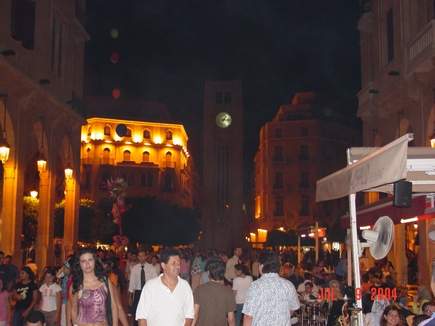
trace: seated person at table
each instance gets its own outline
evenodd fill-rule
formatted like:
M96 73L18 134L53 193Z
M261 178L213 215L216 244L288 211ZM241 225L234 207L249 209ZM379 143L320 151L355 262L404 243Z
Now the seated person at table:
M317 299L317 295L313 292L313 283L309 281L305 283L305 290L300 294L301 298L301 300L306 301L312 301Z

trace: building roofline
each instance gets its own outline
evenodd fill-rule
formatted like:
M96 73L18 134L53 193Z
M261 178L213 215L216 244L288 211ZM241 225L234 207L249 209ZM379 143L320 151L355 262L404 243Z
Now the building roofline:
M187 140L189 139L186 131L184 127L184 125L175 123L154 122L150 122L137 120L132 120L120 119L112 118L98 117L94 116L96 117L85 118L88 123L102 122L113 123L121 124L119 123L128 124L133 124L142 126L163 127L172 128L176 128L174 127L180 128L183 134L186 138Z

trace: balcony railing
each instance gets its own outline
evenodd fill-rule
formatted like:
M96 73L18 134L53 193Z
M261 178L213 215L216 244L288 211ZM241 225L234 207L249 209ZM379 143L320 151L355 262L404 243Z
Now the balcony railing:
M163 167L166 168L170 168L174 169L176 166L176 162L172 162L166 161L163 163Z
M432 70L432 60L435 56L435 20L431 20L416 36L408 45L408 62L407 66L408 73L421 72L426 72Z

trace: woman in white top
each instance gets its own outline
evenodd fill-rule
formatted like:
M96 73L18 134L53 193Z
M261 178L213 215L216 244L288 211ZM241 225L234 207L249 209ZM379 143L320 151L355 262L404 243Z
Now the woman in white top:
M52 326L60 324L61 314L61 293L62 289L55 281L56 271L51 268L47 268L44 274L43 283L39 289L41 296L40 309L43 314L45 318L46 326Z
M251 275L250 277L248 267L243 264L235 264L235 272L236 276L233 280L233 290L235 294L236 306L236 325L239 326L241 325L242 312L247 292L253 280Z

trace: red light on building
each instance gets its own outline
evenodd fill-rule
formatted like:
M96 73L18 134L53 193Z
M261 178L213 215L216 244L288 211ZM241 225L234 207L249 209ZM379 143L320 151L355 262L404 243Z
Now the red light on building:
M114 99L118 99L121 95L121 92L119 88L114 88L112 91L112 96Z

